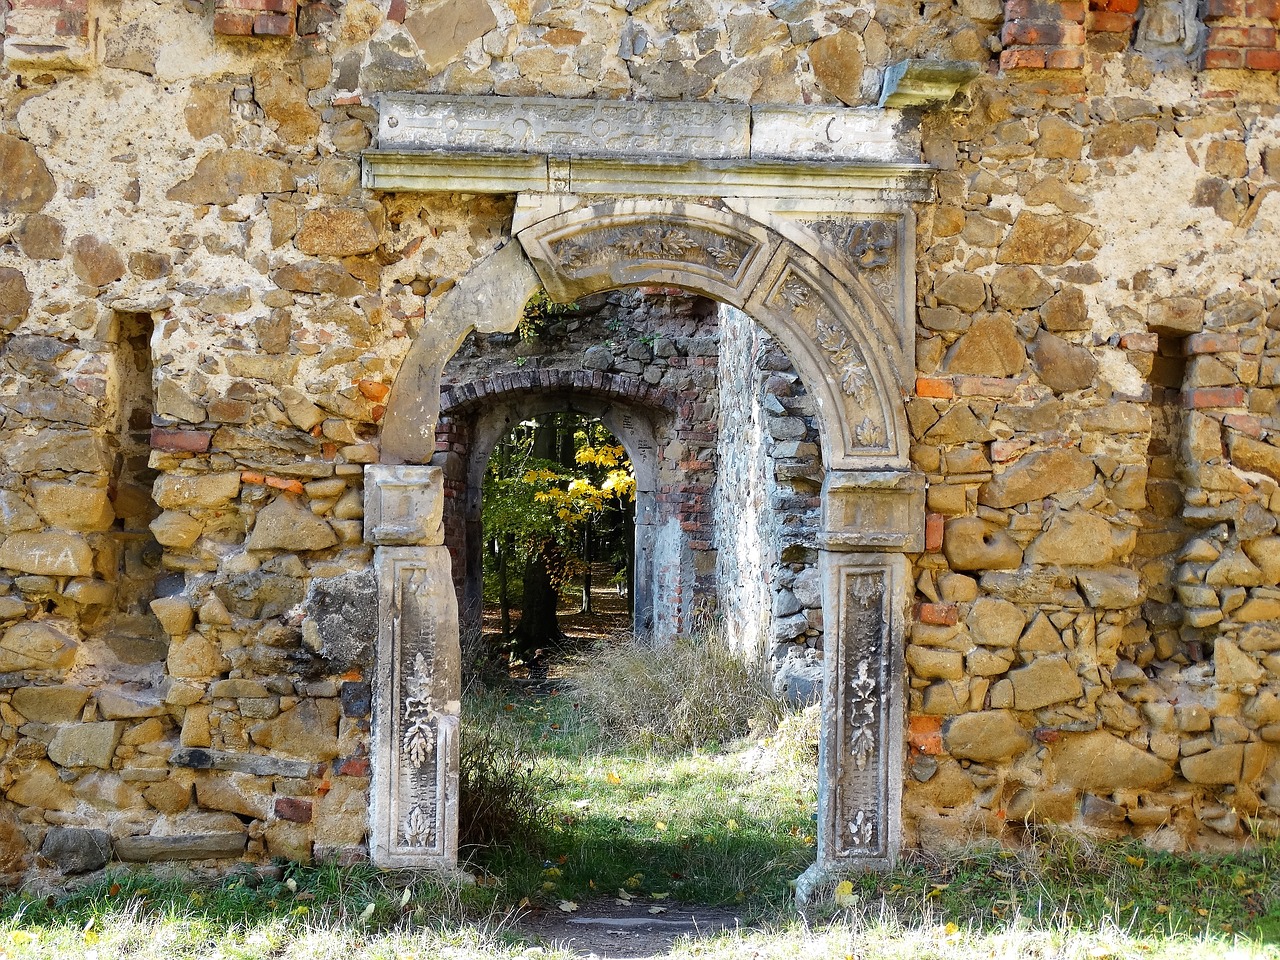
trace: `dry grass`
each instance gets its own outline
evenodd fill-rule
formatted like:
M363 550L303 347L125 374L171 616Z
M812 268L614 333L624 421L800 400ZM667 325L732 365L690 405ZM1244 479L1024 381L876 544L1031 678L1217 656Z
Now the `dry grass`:
M607 738L645 748L673 750L724 742L773 724L780 711L764 669L744 663L711 632L679 639L665 646L650 646L628 638L598 644L574 671L567 688Z

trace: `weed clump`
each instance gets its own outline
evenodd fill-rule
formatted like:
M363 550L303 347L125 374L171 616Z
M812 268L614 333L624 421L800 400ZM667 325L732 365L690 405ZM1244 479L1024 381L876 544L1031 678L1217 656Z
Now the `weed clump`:
M571 677L571 693L607 739L636 746L668 750L695 748L726 741L772 725L780 711L763 668L743 662L711 632L699 636L679 638L665 646L649 646L628 638L599 644Z
M482 702L476 707L489 706L489 710L479 709L465 719L459 751L459 846L462 851L521 851L536 855L540 854L552 817L547 799L552 792L538 754L494 713L494 705Z

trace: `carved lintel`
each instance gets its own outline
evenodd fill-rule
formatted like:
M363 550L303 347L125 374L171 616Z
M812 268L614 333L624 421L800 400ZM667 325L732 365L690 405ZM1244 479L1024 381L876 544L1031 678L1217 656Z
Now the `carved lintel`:
M822 540L825 547L831 550L879 549L918 552L924 549L925 487L923 475L909 471L828 471L824 483Z
M437 545L443 543L443 471L439 467L415 465L378 465L368 465L365 470L365 541L377 545Z

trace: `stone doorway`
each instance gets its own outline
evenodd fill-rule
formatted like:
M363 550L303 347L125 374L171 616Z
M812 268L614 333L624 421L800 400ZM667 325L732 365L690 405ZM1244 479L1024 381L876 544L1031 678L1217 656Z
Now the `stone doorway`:
M469 333L513 330L529 297L541 287L555 303L634 286L676 287L743 311L784 347L815 400L824 468L818 546L825 642L817 861L810 878L854 866L887 867L900 847L904 727L902 643L911 552L923 550L923 478L910 468L904 399L915 378L912 202L931 196L919 159L918 132L888 113L674 104L648 105L482 98L396 97L383 102L378 149L365 152L364 185L383 190L437 190L516 195L510 233L439 299L415 338L387 401L379 464L366 468L366 538L374 545L381 606L376 675L371 850L377 864L451 869L456 865L458 677L458 613L443 530L443 470L432 465L444 366ZM528 135L514 144L502 132L514 125ZM567 157L552 152L563 143L575 144ZM552 134L567 125L579 135Z
M899 843L903 731L901 642L908 567L902 551L920 548L921 485L907 467L899 369L901 344L878 303L851 275L845 284L820 259L767 226L717 206L658 200L616 201L562 210L563 202L538 199L513 239L481 262L448 293L432 317L433 334L419 336L392 391L383 438L383 464L369 468L368 535L376 545L382 610L378 648L375 777L371 831L375 861L390 866L452 867L456 861L456 766L459 701L458 616L443 536L443 471L427 464L434 451L443 365L470 331L513 329L524 304L540 285L557 301L636 284L668 284L726 302L752 316L785 347L817 397L826 475L822 490L821 570L828 638L825 656L818 870L890 863Z

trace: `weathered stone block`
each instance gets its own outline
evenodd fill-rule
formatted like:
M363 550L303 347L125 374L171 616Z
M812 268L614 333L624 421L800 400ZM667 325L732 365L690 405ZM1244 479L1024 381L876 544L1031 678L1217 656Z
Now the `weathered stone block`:
M1028 666L1009 672L1008 677L1013 686L1014 708L1018 710L1032 710L1058 703L1075 700L1083 695L1083 686L1075 670L1063 657L1050 656L1037 658Z
M950 567L956 571L1014 569L1021 565L1023 554L1022 549L1008 533L995 529L980 517L955 517L945 523L942 549Z
M29 721L52 724L73 722L80 719L82 710L89 697L89 689L74 685L51 685L47 686L23 686L13 692L11 705Z
M297 184L287 164L255 152L237 149L210 152L201 158L192 176L168 190L167 199L196 204L229 205L245 194L260 194L292 191Z
M63 767L80 767L91 766L108 769L123 731L124 723L117 721L84 723L61 727L47 749L51 760Z
M326 521L309 510L302 499L289 493L281 493L258 513L251 533L245 544L248 550L285 550L290 551L326 549L337 544L338 540L332 529Z
M1075 510L1055 515L1047 528L1026 550L1026 560L1031 563L1070 566L1094 566L1110 563L1124 555L1132 547L1134 536L1131 531L1117 530L1104 516L1081 510Z
M100 531L110 529L115 519L115 513L110 502L106 486L91 486L82 484L36 481L31 484L31 490L36 509L47 525L67 530L86 531Z
M226 504L239 494L241 480L239 472L226 472L187 476L166 474L158 478L153 486L153 497L160 508L175 510L216 507Z
M328 661L336 672L357 668L366 669L372 660L371 648L377 633L378 611L377 584L372 569L333 578L315 578L310 581L303 606L307 613L303 626L304 643Z
M0 330L7 332L13 331L27 318L32 302L32 296L26 283L25 275L19 270L9 267L0 267Z
M443 471L438 467L369 465L365 471L365 537L367 542L383 545L443 544Z
M126 862L139 862L181 860L226 859L240 857L244 852L247 841L247 832L221 832L217 833L189 833L172 836L139 836L117 838L114 843L114 852L117 859Z
M986 314L978 317L970 325L968 331L957 340L948 353L944 365L947 372L996 377L1012 377L1022 373L1026 363L1026 350L1009 318L996 314Z
M49 829L40 848L40 855L51 863L63 874L75 874L88 872L103 867L111 857L112 847L109 833L103 830L56 826Z
M1072 785L1082 790L1100 793L1109 793L1119 789L1148 789L1167 782L1173 775L1173 767L1151 754L1103 730L1088 733L1068 735L1050 749L1051 776L1058 782Z
M21 670L66 670L73 665L79 645L76 641L51 621L23 621L10 626L0 640L0 673Z
M339 754L337 729L341 705L335 700L304 700L292 709L283 712L276 718L254 726L249 731L250 738L255 744L285 755L315 761L331 760Z
M973 602L966 619L974 643L1003 648L1012 648L1016 645L1026 623L1026 615L1013 603L994 597L982 597Z
M1085 488L1095 480L1095 470L1091 461L1076 449L1049 449L1028 454L979 488L979 503L988 506L1003 508L1044 498L1059 492L1068 493Z
M102 287L122 278L127 271L127 266L123 257L111 244L94 235L83 235L75 238L70 245L71 261L74 272L84 282L93 286Z
M943 742L947 751L954 757L988 763L1009 760L1030 747L1034 741L1012 713L1006 710L990 710L960 714L947 721L943 727Z
M1030 345L1029 351L1034 368L1042 381L1057 393L1086 389L1094 384L1098 368L1098 362L1087 348L1071 344L1053 334L1040 330Z
M174 677L200 679L215 676L226 669L226 662L216 641L197 633L191 633L182 638L175 637L168 648L167 665L169 674Z
M295 239L298 249L309 255L328 256L348 256L372 252L379 244L378 230L365 209L333 208L308 211L302 217L301 226Z
M1198 755L1181 758L1180 769L1184 778L1192 783L1213 785L1250 783L1261 775L1270 757L1270 747L1263 743L1245 743L1216 747Z
M11 535L0 544L0 567L32 574L52 576L93 576L93 551L86 540L78 534L59 531L47 531L42 533L24 532Z
M42 209L55 195L56 185L45 163L32 144L7 134L0 134L0 170L5 170L5 176L0 183L0 213L9 216L34 213Z
M1024 211L1019 213L1008 236L998 250L997 261L1002 264L1042 264L1058 266L1067 262L1091 234L1093 228L1088 224L1073 217L1062 215L1044 215Z
M182 511L166 510L148 524L158 543L181 550L187 550L196 543L204 528L203 522Z

